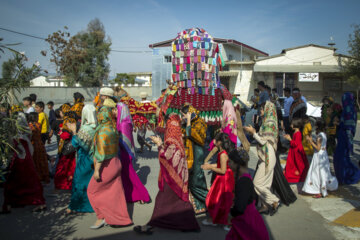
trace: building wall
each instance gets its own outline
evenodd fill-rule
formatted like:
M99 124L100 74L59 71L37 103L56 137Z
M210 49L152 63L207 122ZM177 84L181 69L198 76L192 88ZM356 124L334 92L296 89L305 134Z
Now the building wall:
M164 60L164 56L171 56L171 48L169 47L164 47L160 48L154 48L153 50L152 61L152 88L153 98L158 98L161 94L161 90L167 88L167 85L166 81L167 79L171 79L171 71L172 63L165 63Z
M243 65L241 68L241 65L231 65L230 70L237 70L239 74L235 77L230 78L232 79L231 83L233 87L234 88L230 88L230 92L234 94L240 95L239 98L245 103L249 103L253 90L252 84L253 80L253 65Z
M233 60L240 61L247 61L252 60L250 55L246 50L246 48L243 48L243 52L242 54L243 60L241 60L241 48L238 46L236 47L232 45L228 44L222 44L221 51L221 53L224 59L224 61L229 61ZM231 54L231 59L230 57Z
M49 101L54 101L55 104L60 104L68 102L73 102L73 94L76 92L80 92L85 98L85 102L91 102L99 91L100 88L93 87L95 88L72 87L32 87L23 89L20 93L16 94L17 98L21 101L24 97L28 96L32 93L36 93L38 101L43 101L46 103ZM151 87L124 87L124 90L128 92L128 94L136 100L140 100L139 93L141 92L145 92L149 95L148 99L151 100L153 99L152 95L152 91Z

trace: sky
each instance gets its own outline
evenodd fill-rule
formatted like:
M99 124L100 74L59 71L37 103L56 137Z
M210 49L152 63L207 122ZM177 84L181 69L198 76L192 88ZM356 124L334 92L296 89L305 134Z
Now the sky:
M254 0L250 1L236 0L203 1L199 0L181 1L159 0L71 0L54 1L44 0L0 0L0 27L45 38L52 33L67 26L72 35L80 31L85 30L89 21L98 17L104 25L106 33L111 40L113 50L140 51L149 51L149 44L175 38L178 32L191 27L202 27L214 37L234 39L263 51L271 55L280 53L282 49L289 48L312 43L326 46L332 36L336 44L337 52L347 54L349 34L353 31L351 24L360 24L359 12L360 8L360 0L304 0L300 1L288 0ZM55 72L55 66L49 61L49 57L43 57L40 53L41 49L49 51L49 46L45 41L31 38L0 30L0 36L4 43L22 43L14 48L25 53L29 60L29 64L39 61L42 68L50 72ZM110 52L109 59L111 71L110 76L115 76L116 73L152 71L151 52L139 53L128 53ZM11 56L11 53L1 54L0 65Z

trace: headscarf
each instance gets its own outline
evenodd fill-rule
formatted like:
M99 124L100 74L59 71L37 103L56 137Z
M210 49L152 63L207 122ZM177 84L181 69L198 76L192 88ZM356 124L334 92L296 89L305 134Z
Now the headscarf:
M66 104L64 104L61 106L61 110L64 116L63 119L63 124L62 131L68 132L64 134L64 136L71 136L67 133L70 133L70 129L67 126L68 123L76 123L76 118L75 120L76 113L71 111L71 109L70 105ZM66 140L69 138L67 137L66 137L67 139L65 139L60 136L59 146L58 150L60 154L61 153Z
M105 160L113 158L117 156L118 150L118 135L115 128L112 116L112 108L105 106L103 106L100 110L97 116L98 124L94 138L92 150L91 151L94 155L94 159L98 162L102 162Z
M261 126L258 134L261 138L266 140L274 149L276 152L277 148L278 136L279 135L278 128L278 122L276 109L275 105L271 102L270 101L266 101L264 112L263 122ZM265 162L266 168L266 172L269 161L268 148L267 144L262 145L258 144L257 147L257 152L260 159Z
M237 124L237 120L235 111L234 107L232 103L232 101L228 100L224 100L223 109L223 123L222 128L224 128L228 125L230 124L234 130L235 129L236 129ZM233 133L236 135L236 132Z
M135 157L134 152L134 144L133 135L132 130L133 132L133 126L130 111L126 104L119 102L117 105L118 112L116 124L117 130L119 132L120 136L119 140L120 142L131 156L134 158Z
M103 106L110 107L111 108L115 108L116 107L116 103L114 102L115 101L109 98L108 98L104 100Z
M81 126L79 131L77 135L87 146L91 147L92 143L94 137L97 124L96 113L96 108L92 105L88 104L83 108L82 112L81 121Z
M78 92L75 92L73 96L75 100L75 104L72 106L70 110L76 113L77 117L76 121L77 120L79 120L81 118L82 110L84 106L84 98L82 94Z
M22 139L26 141L28 144L29 150L31 155L33 155L34 150L33 146L31 142L31 134L32 132L29 126L24 113L20 111L18 112L17 113L17 119L18 131L17 135L18 139ZM19 158L24 159L26 155L26 152L22 145L22 144L19 143L17 146L17 154Z
M186 202L189 202L188 183L188 170L185 157L185 153L183 141L182 137L180 117L174 114L171 114L168 120L167 120L163 147L159 151L160 171L159 182L158 182L160 191L164 191L164 181L168 184L173 191L177 194L179 198Z
M352 154L353 152L353 139L355 135L356 131L357 118L357 114L355 104L355 99L353 94L349 92L347 92L343 94L342 99L342 103L343 109L340 120L341 124L344 128L346 130L348 138L348 146Z

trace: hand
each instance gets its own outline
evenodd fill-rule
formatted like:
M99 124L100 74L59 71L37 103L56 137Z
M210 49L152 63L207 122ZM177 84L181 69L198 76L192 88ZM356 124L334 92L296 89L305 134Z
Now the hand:
M73 133L76 133L76 123L67 123L67 126L69 130Z
M291 141L292 139L289 134L285 134L284 137L286 140Z
M96 181L100 180L100 175L99 171L94 171L94 172L93 176Z
M150 138L152 141L154 143L159 147L163 144L161 138L158 136L151 136Z
M204 170L211 170L212 168L213 167L209 164L205 164L201 165L201 168Z
M312 141L312 138L311 137L307 135L306 138L307 141L310 142Z
M256 133L256 130L250 125L243 127L245 131L253 135L254 134Z

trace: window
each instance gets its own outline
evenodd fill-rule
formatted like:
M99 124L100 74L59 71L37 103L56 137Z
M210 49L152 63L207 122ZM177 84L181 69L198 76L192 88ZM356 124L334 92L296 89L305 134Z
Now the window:
M229 54L228 57L229 62L230 61L233 60L233 55Z
M164 56L164 63L171 63L172 61L172 60L171 56Z
M342 89L342 78L340 77L326 77L328 78L324 78L324 90L329 91L341 91Z

